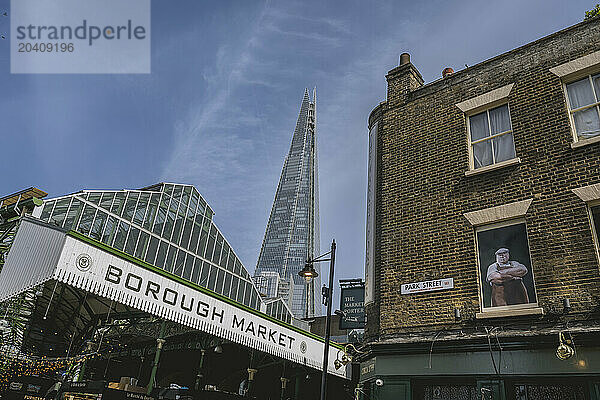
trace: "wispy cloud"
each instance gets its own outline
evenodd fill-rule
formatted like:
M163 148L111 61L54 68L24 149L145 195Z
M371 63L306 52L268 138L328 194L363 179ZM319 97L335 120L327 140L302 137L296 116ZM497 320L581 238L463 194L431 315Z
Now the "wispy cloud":
M279 8L270 8L265 11L265 15L271 17L276 20L285 23L291 21L299 21L309 30L314 26L320 29L330 29L345 34L351 34L351 31L347 22L343 20L330 17L320 16L315 16L312 12L310 16L308 16L301 13L306 10L306 4L297 2L296 5L296 12L292 12Z
M326 35L320 33L314 32L307 32L300 30L291 30L285 29L281 26L274 23L265 24L264 28L268 31L287 36L292 37L313 41L321 46L340 46L342 42L338 37Z
M364 223L367 152L366 120L371 109L386 97L385 73L397 64L400 52L409 51L426 79L437 76L442 68L462 57L459 51L453 51L462 32L470 32L471 53L483 54L489 43L465 28L477 13L472 12L466 17L461 15L475 0L469 0L460 6L433 4L398 4L393 1L384 1L372 6L360 1L349 2L341 11L339 5L327 3L279 2L263 3L253 18L236 20L235 35L227 35L198 65L202 93L178 112L173 147L162 172L164 179L194 183L217 210L217 221L250 270L256 259L283 161L288 149L304 87L318 86L318 130L320 151L321 213L321 231L324 244L335 236L344 248L340 255L340 263L355 266L342 274L345 278L358 276L364 256ZM493 29L505 29L504 24L494 22ZM499 6L489 6L496 11Z
M565 1L549 0L479 2L475 0L414 2L391 0L368 2L359 0L329 1L204 2L183 0L175 7L164 1L153 1L152 52L152 74L123 76L10 75L8 59L0 59L0 70L3 80L0 114L11 145L19 152L4 152L0 166L9 171L3 182L5 193L33 183L56 195L91 187L137 187L160 179L194 183L216 210L216 221L248 268L252 269L259 250L283 161L289 146L304 87L318 86L318 127L320 162L322 242L326 245L334 236L339 242L339 277L360 277L363 257L367 144L366 120L371 109L386 97L385 73L397 64L399 54L406 50L427 81L438 78L443 67L470 65L580 21L590 5L582 0Z
M333 210L338 195L344 193L359 200L348 206L360 215L364 200L362 194L366 174L362 164L366 165L364 128L365 116L373 102L372 85L384 72L376 66L381 63L381 54L389 53L389 47L397 44L406 30L398 29L395 34L369 47L358 41L349 28L351 22L346 18L316 17L296 12L298 5L285 6L265 4L258 19L245 27L244 42L234 40L220 44L211 63L201 73L207 87L206 92L177 123L174 149L163 172L164 179L183 181L196 184L209 201L216 203L217 223L231 227L224 230L247 266L252 268L257 256L283 160L287 152L296 119L303 88L291 86L289 82L303 82L307 86L323 84L323 92L319 89L319 131L321 149L322 215L327 223L338 217ZM362 218L354 219L348 235L362 237ZM347 47L345 58L331 61L331 53ZM359 260L363 257L362 249L358 246L352 254ZM333 233L325 226L322 231L324 240ZM343 237L345 242L356 241L355 237ZM328 178L334 175L338 177L332 182ZM370 96L357 96L366 92ZM227 215L219 217L219 211ZM354 54L360 49L363 54Z

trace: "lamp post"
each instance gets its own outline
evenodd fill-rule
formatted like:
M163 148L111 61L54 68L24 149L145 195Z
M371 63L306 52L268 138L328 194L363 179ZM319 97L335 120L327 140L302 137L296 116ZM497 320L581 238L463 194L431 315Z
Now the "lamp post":
M333 291L333 286L334 270L336 246L335 239L332 242L330 251L315 258L307 260L304 268L298 274L307 280L307 284L314 277L319 276L312 265L316 262L330 261L329 284L327 288L324 288L323 295L327 302L327 308L323 362L320 399L325 400L326 398L327 384L327 376L329 349L331 324L331 315ZM329 255L331 258L322 258Z
M147 394L150 395L154 387L154 383L157 372L162 348L165 341L163 338L165 334L166 326L166 320L162 320L159 332L159 336L156 340L157 343L155 356L149 382L147 386Z

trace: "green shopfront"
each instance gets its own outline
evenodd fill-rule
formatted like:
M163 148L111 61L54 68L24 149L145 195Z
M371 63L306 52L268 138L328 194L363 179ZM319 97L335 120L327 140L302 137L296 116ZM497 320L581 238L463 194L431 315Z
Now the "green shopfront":
M461 332L447 333L420 343L383 343L371 344L367 355L360 364L360 376L359 391L364 399L393 400L473 400L477 399L512 400L551 400L555 399L592 400L600 399L600 377L598 373L600 362L600 336L597 330L579 329L575 325L570 331L577 337L576 354L567 360L557 359L558 333L553 333L531 337L511 337L504 334L496 336L496 332L488 337L473 338L468 341L455 339Z

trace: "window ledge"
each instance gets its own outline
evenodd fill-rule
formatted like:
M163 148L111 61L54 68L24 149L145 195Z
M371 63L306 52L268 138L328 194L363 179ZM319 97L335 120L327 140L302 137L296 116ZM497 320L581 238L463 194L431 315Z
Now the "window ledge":
M525 216L533 200L534 199L526 199L528 200L519 201L479 210L468 212L463 214L472 226L480 226L499 222L504 220L513 219Z
M502 87L483 94L471 99L455 104L462 112L467 113L474 113L484 107L488 108L500 101L504 101L508 98L513 87L514 83L510 84Z
M576 142L571 143L571 147L573 148L577 148L595 143L599 143L600 141L600 135L597 135L597 136L590 138L585 139L581 139Z
M471 176L480 174L495 170L514 165L521 163L520 157L515 158L498 163L479 168L473 170L469 170L465 172L465 176Z
M514 316L535 315L544 315L544 310L540 307L533 308L509 309L498 310L494 310L476 313L476 319L485 319L491 318L510 317Z
M598 184L594 184L582 187L571 189L580 199L587 203L594 202L600 199L600 183L596 183Z

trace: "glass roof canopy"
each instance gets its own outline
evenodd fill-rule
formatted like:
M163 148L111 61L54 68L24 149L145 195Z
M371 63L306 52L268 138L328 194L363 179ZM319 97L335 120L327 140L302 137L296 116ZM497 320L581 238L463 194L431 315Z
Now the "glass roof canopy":
M88 190L45 201L39 219L64 228L76 231L151 264L252 308L260 310L262 301L250 275L212 220L214 213L194 186L169 183L160 183L138 190L107 191L103 190ZM291 316L277 315L279 319L290 322Z

